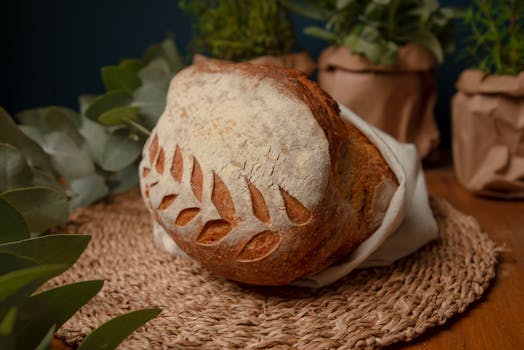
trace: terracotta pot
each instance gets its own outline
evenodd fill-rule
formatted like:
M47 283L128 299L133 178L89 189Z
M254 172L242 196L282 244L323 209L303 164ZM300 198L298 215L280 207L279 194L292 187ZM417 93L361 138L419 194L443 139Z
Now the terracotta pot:
M406 45L399 50L399 58L396 65L390 66L374 65L361 55L354 55L348 48L341 46L328 48L320 55L318 79L321 87L334 97L337 101L348 107L368 122L388 133L400 141L414 143L421 157L425 156L439 144L439 132L434 121L433 112L436 99L434 72L436 62L432 54L424 48L416 45Z
M257 64L268 64L282 67L295 69L309 75L316 69L316 64L306 52L300 52L279 56L275 56L267 55L258 57L247 62ZM193 63L197 63L206 60L217 60L196 53L193 57Z
M474 193L505 198L524 198L524 71L516 76L505 76L487 75L478 70L466 70L461 75L457 83L458 93L453 97L452 106L453 148L454 166L456 174L459 180L466 188Z

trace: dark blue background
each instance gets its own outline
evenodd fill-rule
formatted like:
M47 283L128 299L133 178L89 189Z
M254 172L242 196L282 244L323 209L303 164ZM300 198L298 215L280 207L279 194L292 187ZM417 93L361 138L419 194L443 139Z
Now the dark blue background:
M0 5L0 38L0 104L12 114L27 108L49 105L63 105L76 108L78 95L85 93L101 93L103 89L99 72L102 66L116 63L123 58L140 56L146 47L165 38L167 34L172 33L181 52L186 55L188 43L191 37L191 22L178 8L176 0L86 1L57 0L51 1L25 1L19 0ZM454 92L454 83L464 66L456 57L461 51L460 44L453 55L448 56L445 64L438 68L437 74L439 99L436 110L436 118L442 133L444 146L449 144L450 124L449 101ZM315 22L293 15L298 48L307 50L315 59L328 43L302 34L303 27ZM470 2L466 0L442 0L442 5L467 6Z

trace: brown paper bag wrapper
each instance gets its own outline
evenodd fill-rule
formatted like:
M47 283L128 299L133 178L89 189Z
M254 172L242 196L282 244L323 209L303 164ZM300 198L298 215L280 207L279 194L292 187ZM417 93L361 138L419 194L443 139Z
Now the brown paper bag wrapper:
M467 189L475 193L504 198L524 198L524 71L517 76L503 76L487 75L478 70L466 70L461 75L457 83L458 93L453 97L452 106L453 148L454 166L458 179Z
M436 62L432 54L424 48L414 45L406 45L399 50L399 58L397 64L392 66L373 65L363 55L353 55L347 47L333 46L328 48L320 55L318 79L321 87L341 103L347 106L366 121L391 135L400 141L414 143L421 158L427 155L439 142L439 132L434 121L433 112L436 100L434 73Z
M275 56L267 55L258 57L254 59L247 61L254 64L268 64L288 68L299 70L309 76L316 68L316 64L306 52L300 52L279 56ZM204 56L196 53L193 57L193 63L198 63L207 60L218 60Z

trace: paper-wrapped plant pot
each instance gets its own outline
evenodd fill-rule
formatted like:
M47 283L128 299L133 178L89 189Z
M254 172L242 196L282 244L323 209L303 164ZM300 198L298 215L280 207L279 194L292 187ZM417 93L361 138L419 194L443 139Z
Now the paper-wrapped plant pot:
M434 120L433 111L436 100L434 73L436 62L432 54L427 50L419 46L409 44L399 49L398 62L392 66L374 65L361 55L354 55L348 48L341 46L333 46L328 48L321 54L318 64L319 68L318 79L321 87L339 102L348 107L370 124L379 128L402 142L414 143L421 157L428 155L439 143L439 132Z
M453 147L454 168L460 182L470 191L479 194L505 198L524 198L524 72L516 76L504 76L488 75L478 70L466 70L461 75L457 83L458 92L454 97L452 103Z

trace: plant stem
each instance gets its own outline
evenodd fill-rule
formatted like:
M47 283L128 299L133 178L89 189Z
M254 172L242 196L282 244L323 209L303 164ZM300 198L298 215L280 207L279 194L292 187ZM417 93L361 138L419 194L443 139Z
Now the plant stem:
M131 120L126 120L127 123L131 126L137 131L141 133L143 136L148 137L151 135L151 131L150 131L146 128L138 123L135 122Z

